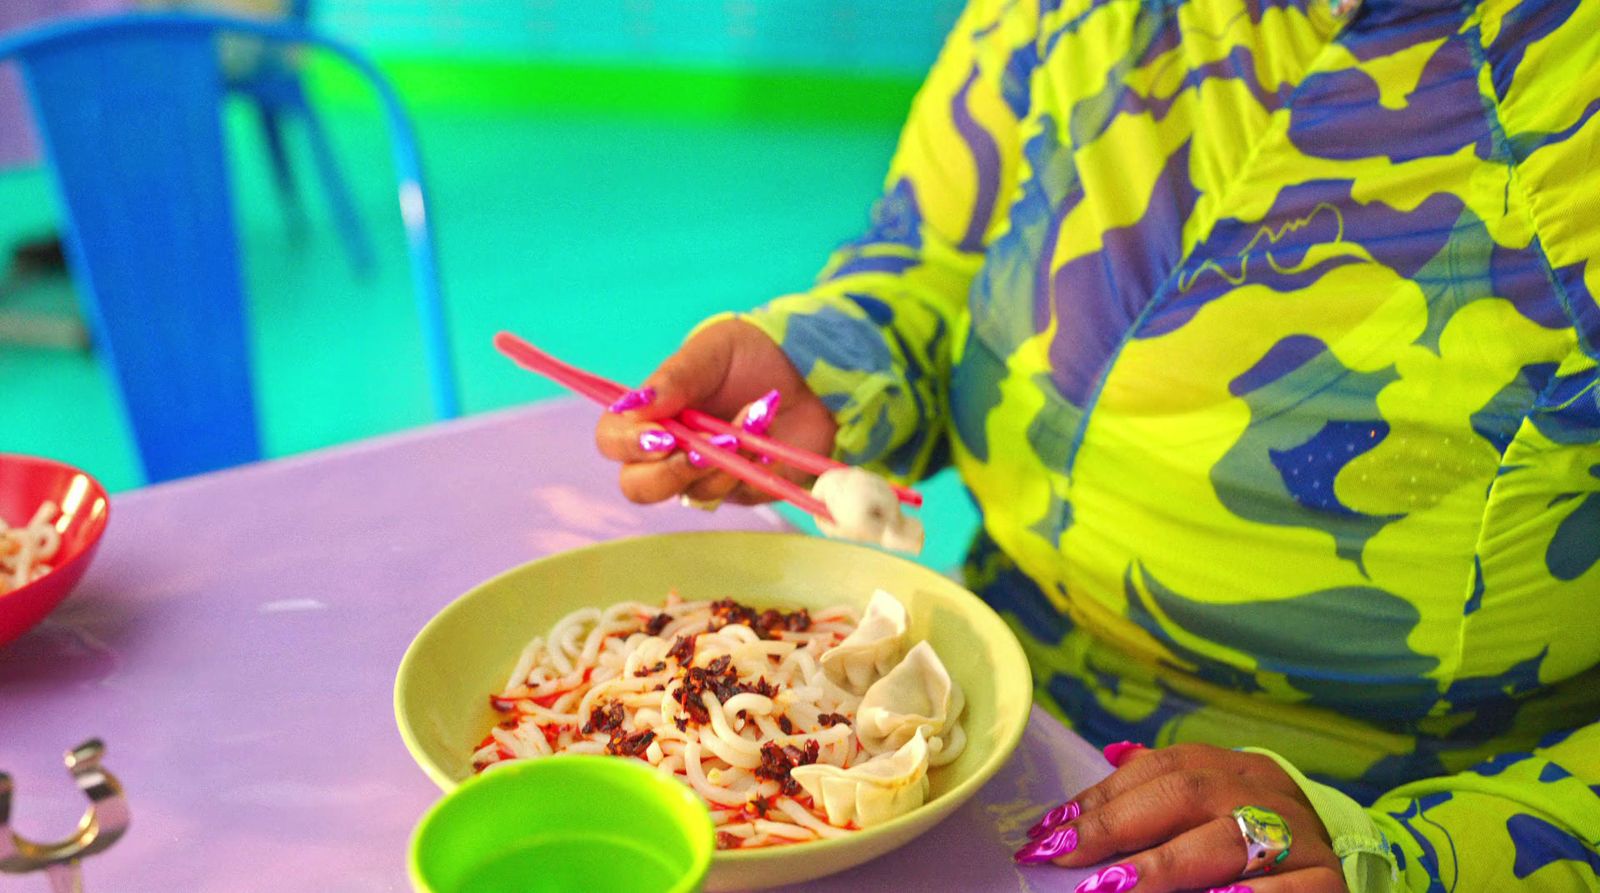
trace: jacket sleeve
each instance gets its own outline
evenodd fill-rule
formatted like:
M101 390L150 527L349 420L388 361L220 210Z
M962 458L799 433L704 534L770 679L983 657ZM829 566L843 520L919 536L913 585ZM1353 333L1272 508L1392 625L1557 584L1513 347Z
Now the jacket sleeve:
M1388 791L1366 810L1338 791L1309 780L1275 754L1259 751L1278 760L1303 787L1331 836L1351 893L1538 890L1550 893L1579 893L1600 890L1600 726L1598 722L1548 739L1530 752L1503 754L1458 774L1419 780Z
M779 344L840 423L834 453L848 463L866 465L904 482L924 477L943 465L949 452L945 436L953 330L965 322L967 291L1015 181L1018 119L1026 110L1026 83L1038 30L1033 0L970 0L916 98L866 234L836 250L810 291L779 298L739 318L756 324Z

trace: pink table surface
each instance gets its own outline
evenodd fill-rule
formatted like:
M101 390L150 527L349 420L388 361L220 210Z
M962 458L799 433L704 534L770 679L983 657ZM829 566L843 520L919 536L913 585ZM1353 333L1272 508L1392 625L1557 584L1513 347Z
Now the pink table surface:
M405 891L404 852L410 829L438 792L411 761L393 724L391 694L394 671L413 635L439 608L471 586L519 563L598 540L647 533L713 528L783 529L772 511L729 509L711 514L671 506L636 508L616 494L613 469L593 454L591 407L563 401L461 421L116 496L103 548L79 589L48 621L0 652L0 766L17 781L12 826L32 839L54 839L69 833L85 804L59 761L63 750L92 735L107 741L106 765L126 786L133 818L128 836L84 866L87 891L332 891ZM1070 891L1078 874L1049 868L1018 871L1008 858L1036 814L1107 771L1093 749L1037 709L1019 754L966 807L924 837L875 863L790 891L943 890ZM6 891L47 890L45 879L4 877Z

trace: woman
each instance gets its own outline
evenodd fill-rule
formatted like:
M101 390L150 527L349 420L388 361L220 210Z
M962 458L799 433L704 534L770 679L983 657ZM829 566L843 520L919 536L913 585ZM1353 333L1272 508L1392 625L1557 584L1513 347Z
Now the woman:
M812 290L703 327L651 379L653 403L603 420L596 435L633 500L755 498L722 474L691 467L650 422L691 404L729 416L772 387L784 395L772 434L911 481L953 462L983 511L984 528L968 559L969 582L1012 622L1031 652L1038 698L1121 766L1109 779L1044 818L1018 860L1080 866L1116 860L1081 891L1224 889L1271 893L1600 889L1600 404L1596 370L1600 349L1600 4L1423 0L1187 0L973 0L916 101L868 234L839 250Z

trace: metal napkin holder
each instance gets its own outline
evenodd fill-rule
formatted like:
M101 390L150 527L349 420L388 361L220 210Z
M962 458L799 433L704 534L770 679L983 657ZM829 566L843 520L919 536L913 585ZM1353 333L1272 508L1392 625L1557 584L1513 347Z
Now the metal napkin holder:
M10 818L13 783L8 773L0 772L0 874L23 874L42 871L56 893L82 893L81 863L83 859L106 850L124 834L129 824L129 811L120 782L99 764L106 748L99 739L89 739L65 754L65 764L80 790L88 797L90 804L71 836L52 843L36 843L20 837L11 830Z

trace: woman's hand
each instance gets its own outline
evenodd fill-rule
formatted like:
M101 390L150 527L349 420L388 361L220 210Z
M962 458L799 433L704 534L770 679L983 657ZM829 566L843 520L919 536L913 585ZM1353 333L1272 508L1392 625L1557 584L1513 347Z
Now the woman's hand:
M1204 745L1186 744L1157 749L1113 745L1106 753L1119 768L1107 778L1050 813L1029 832L1033 841L1015 856L1020 863L1052 861L1061 866L1084 867L1116 860L1078 887L1078 893L1116 893L1136 889L1142 893L1197 890L1261 893L1347 893L1342 873L1323 825L1297 785L1271 758ZM1284 820L1292 837L1288 857L1267 874L1242 879L1247 849L1233 810L1246 805L1272 811Z
M619 481L622 494L636 503L656 503L682 494L703 502L728 498L745 504L766 501L772 497L748 487L727 474L708 467L695 467L656 421L692 407L722 418L742 420L758 400L769 410L773 401L762 399L775 390L778 394L776 412L760 425L766 434L812 452L831 455L836 425L831 413L810 389L779 346L760 329L740 320L726 320L706 328L691 338L653 373L639 390L630 393L631 410L604 413L596 427L596 442L603 455L622 464ZM777 464L773 469L799 483L807 483L806 475Z

